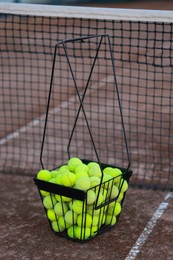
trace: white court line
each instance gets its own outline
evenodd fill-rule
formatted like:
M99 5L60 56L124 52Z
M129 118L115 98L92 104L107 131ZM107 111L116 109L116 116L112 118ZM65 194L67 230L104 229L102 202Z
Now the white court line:
M144 244L156 225L158 220L160 219L167 208L169 204L169 201L167 201L171 198L173 198L173 193L169 192L165 197L163 201L162 201L157 209L154 213L152 217L146 226L134 245L125 259L126 260L134 260L139 252L140 252L141 248Z
M44 123L45 119L45 113L39 117L38 118L31 121L26 125L20 128L9 134L3 138L0 139L0 146L1 146L12 140L13 140L19 137L19 135L26 132L34 127L38 126L41 122ZM61 108L67 108L69 104L70 103L74 103L75 101L75 97L76 97L75 95L71 97L68 100L61 103L60 106L54 108L49 111L49 117L50 115L54 115L58 113L59 113ZM106 82L104 82L103 82L98 86L96 87L92 86L92 90L87 90L86 95L87 97L87 94L90 94L96 90L97 90L98 87L100 88L106 85L104 84L110 82L114 79L113 76L110 76L102 79Z

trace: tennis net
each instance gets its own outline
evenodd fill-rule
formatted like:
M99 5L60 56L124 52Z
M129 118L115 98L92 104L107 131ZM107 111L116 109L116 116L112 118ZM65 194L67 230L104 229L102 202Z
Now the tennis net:
M123 115L133 174L131 181L135 186L173 189L173 68L173 12L90 8L12 4L0 4L0 73L1 77L0 86L0 120L1 124L0 143L0 172L5 173L31 175L35 174L40 168L40 154L51 75L55 43L66 39L72 39L90 35L109 35L115 63L116 74ZM121 126L120 117L114 87L109 54L106 42L103 42L85 99L84 106L91 128L98 153L103 163L126 165L127 159ZM57 59L53 91L51 96L48 125L46 134L43 158L46 168L52 168L61 164L67 160L67 150L76 112L80 104L75 92L74 86L65 56L60 48ZM84 45L68 46L69 55L80 92L82 97L88 76L97 42L91 42ZM78 156L87 159L96 160L92 145L89 139L85 120L81 112L70 146L71 156Z

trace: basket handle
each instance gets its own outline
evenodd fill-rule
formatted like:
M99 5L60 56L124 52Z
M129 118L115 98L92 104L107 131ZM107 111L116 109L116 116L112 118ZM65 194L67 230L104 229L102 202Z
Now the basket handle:
M101 179L97 196L95 209L99 208L98 203L99 196L100 194L103 181L103 170L96 147L94 141L90 128L85 111L83 105L84 100L88 87L91 77L100 48L102 41L104 37L107 38L111 57L113 72L116 90L119 105L121 120L124 136L126 149L127 151L128 162L128 166L126 171L128 171L130 167L130 158L125 131L124 121L123 120L121 104L118 90L118 86L116 78L115 69L114 59L113 54L111 47L110 38L108 34L102 34L104 35L100 35L85 37L73 39L71 41L79 41L79 39L82 43L85 39L97 38L95 37L101 37L100 41L97 48L93 63L92 64L89 76L84 90L82 98L81 98L73 72L66 48L65 43L70 41L71 40L64 41L62 42L67 61L73 80L78 97L80 104L71 133L69 140L68 147L67 145L68 156L70 159L70 150L69 152L70 145L76 126L81 109L83 113L87 126L90 137L94 150L96 157L102 173Z

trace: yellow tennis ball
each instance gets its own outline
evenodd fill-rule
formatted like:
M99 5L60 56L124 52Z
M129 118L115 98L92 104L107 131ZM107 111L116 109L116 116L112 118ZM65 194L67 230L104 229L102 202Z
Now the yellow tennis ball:
M61 232L61 230L57 222L58 221L52 221L51 224L52 228L54 232Z
M47 212L47 216L50 221L56 221L57 219L57 217L54 210L52 209L48 209Z
M87 165L89 169L95 166L98 167L99 167L99 164L96 162L89 162Z
M86 171L84 172L88 173L89 169L87 165L83 163L78 165L77 165L75 169L75 174L79 173L77 172Z
M69 228L69 225L67 223L66 224L64 219L61 215L61 217L59 217L58 221L52 221L51 225L53 230L56 232L63 232L64 230Z
M49 181L52 177L51 172L47 170L40 170L37 174L37 179L45 181Z
M85 207L84 206L84 202L79 200L74 200L71 207L72 207L72 209L75 213L80 214L83 212Z
M108 197L109 199L113 199L117 197L119 192L119 190L117 186L115 186L114 184L112 188L108 190Z
M75 232L75 237L80 240L85 240L89 238L91 234L90 233L90 228L86 227L87 228L82 228L79 226L75 226L75 230L74 228Z
M67 204L64 202L57 202L54 207L54 209L55 213L59 216L61 216L65 215L66 211L67 213L68 208Z
M87 213L91 215L92 216L101 214L100 213L100 209L95 209L95 205L93 203L92 205L88 205L87 208Z
M65 220L67 224L71 225L75 225L77 222L77 215L74 211L70 210L68 210L65 214Z
M97 206L101 205L104 201L104 197L101 191L100 192L96 194L96 200ZM97 200L97 198L98 198L98 199Z
M76 178L77 179L78 179L84 176L84 177L88 177L88 175L86 171L84 170L82 170L80 171L75 174Z
M58 220L58 225L61 232L70 227L71 225L68 224L65 220L64 216L60 216Z
M96 199L96 195L94 191L92 190L88 190L87 193L87 201L86 199L87 205L93 204L94 203Z
M74 157L68 160L68 169L73 172L74 172L76 167L81 164L82 164L82 161L78 158Z
M92 219L91 215L90 215L86 213L87 214L82 214L78 215L77 220L77 222L78 226L83 227L90 227L92 223Z
M106 217L106 213L105 215L102 211L99 215L99 218L98 227L100 227L104 224L105 224Z
M69 171L67 171L63 173L62 176L61 181L62 185L66 186L67 187L73 187L75 185L76 179L75 174Z
M52 170L54 171L51 171L51 175L53 179L54 178L60 173L56 170Z
M62 165L58 170L58 171L60 174L66 172L68 169L68 165Z
M99 221L99 219L97 215L93 215L92 220L92 226L97 226Z
M96 165L94 166L90 168L89 169L88 174L91 178L91 176L95 176L101 178L102 174L101 170L99 165Z
M108 190L107 189L103 189L102 187L101 191L103 196L103 202L105 202L108 198Z
M121 202L124 196L124 193L122 192L120 192L117 199L117 202Z
M120 214L122 207L121 209L121 204L120 203L116 201L116 202L111 203L112 205L111 207L109 204L108 210L108 214L111 215L115 215L116 216Z
M57 184L56 183L56 178L52 178L48 181L51 183Z
M101 180L100 179L99 177L95 176L91 176L90 179L90 187L92 188L99 185Z
M91 229L91 236L95 236L96 235L98 230L98 226L92 226Z
M62 202L69 202L73 199L71 198L57 194L55 194L55 197L57 201Z
M107 215L105 221L106 226L107 225L111 225L111 226L116 224L116 217L113 215Z
M55 178L55 183L59 185L62 185L62 178L63 174L59 173Z
M53 208L56 203L56 199L54 195L46 195L48 196L44 197L43 202L44 207L47 209L53 209Z
M105 174L109 174L109 172L114 168L110 167L107 167L103 169L103 173Z
M122 179L120 182L120 186L121 192L123 192L127 191L128 187L128 184L126 180Z
M84 177L80 177L80 178L76 180L76 183L75 188L77 189L86 191L87 190L90 188L90 181L89 177L82 176Z
M44 197L50 194L50 193L44 190L40 190L41 195Z
M112 176L108 175L109 174L104 174L103 177L102 184L103 182L102 186L107 189L112 187L113 183Z
M111 175L113 179L114 177L114 183L116 183L120 182L120 181L122 177L122 171L121 170L117 168L113 168L109 173L109 175Z
M76 238L75 233L75 227L77 226L72 226L67 229L67 233L68 237L73 238L73 239Z

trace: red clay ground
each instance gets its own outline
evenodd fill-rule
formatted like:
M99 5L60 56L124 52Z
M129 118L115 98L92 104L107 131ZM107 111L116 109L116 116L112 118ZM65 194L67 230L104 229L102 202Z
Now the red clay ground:
M1 203L0 222L0 251L1 259L19 260L32 259L36 260L43 259L64 259L62 260L71 259L120 260L124 260L125 258L156 210L165 197L166 192L147 190L129 189L124 204L123 210L117 225L110 230L85 243L77 243L54 235L50 228L43 209L37 189L33 182L32 177L26 177L7 175L0 175L0 199ZM173 234L172 230L173 220L172 214L173 210L172 197L169 205L146 241L136 259L142 259L173 260L173 247L172 249Z

